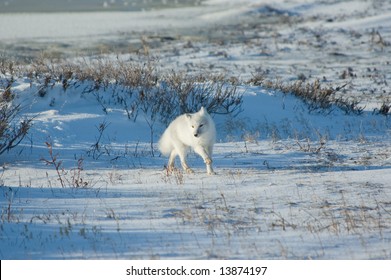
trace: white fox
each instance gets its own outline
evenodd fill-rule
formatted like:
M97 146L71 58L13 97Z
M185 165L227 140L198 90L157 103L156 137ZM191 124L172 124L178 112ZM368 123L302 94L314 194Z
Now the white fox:
M172 121L163 134L158 144L159 149L163 155L169 156L168 167L167 166L169 172L173 171L175 156L179 156L183 169L188 173L193 173L193 170L187 165L186 158L189 148L191 148L202 157L206 165L207 173L210 174L215 174L212 167L212 157L213 147L216 137L216 131L214 122L204 107L202 107L198 112L191 114L184 114L179 116L174 120Z

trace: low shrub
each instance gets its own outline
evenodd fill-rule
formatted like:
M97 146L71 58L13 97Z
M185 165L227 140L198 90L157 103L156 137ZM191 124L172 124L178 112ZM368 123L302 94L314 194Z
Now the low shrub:
M32 123L32 119L24 118L19 115L22 106L13 104L14 95L11 91L11 87L14 80L12 75L11 78L0 81L0 154L4 153L4 152L16 147L23 139L26 135Z

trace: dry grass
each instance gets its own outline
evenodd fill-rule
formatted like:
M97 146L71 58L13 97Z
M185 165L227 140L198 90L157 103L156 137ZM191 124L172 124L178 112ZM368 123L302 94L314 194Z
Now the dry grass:
M84 59L78 62L54 62L44 59L35 60L29 65L21 68L14 74L19 77L27 76L32 84L37 84L39 96L45 96L48 89L60 84L65 92L70 87L82 87L82 94L94 94L105 111L108 103L116 103L121 106L127 111L129 119L136 119L140 113L148 114L151 120L157 115L165 123L171 121L176 115L197 110L202 106L206 107L211 114L225 114L240 111L242 96L237 90L238 82L221 75L213 75L209 76L200 74L190 75L172 70L166 72L157 70L157 60L152 57L146 56L139 60L144 62L125 61L118 59Z
M327 113L336 108L343 110L347 114L362 114L365 107L360 106L360 101L356 99L352 99L339 97L336 94L346 87L348 83L334 87L322 85L321 81L317 79L312 82L305 81L305 79L300 79L291 83L284 83L278 80L273 81L266 79L263 74L254 74L252 78L247 82L250 84L261 86L271 89L280 91L286 94L291 94L300 99L307 105L310 111L324 112Z
M222 75L216 75L208 76L199 74L189 75L172 70L167 72L158 70L156 58L145 56L138 60L144 62L127 61L116 59L84 59L75 62L59 61L55 62L44 58L36 59L28 65L21 65L15 66L13 62L2 60L0 64L0 71L3 75L0 79L0 101L9 103L13 96L11 90L15 79L27 77L31 86L37 88L37 97L44 97L53 88L61 87L64 92L73 89L83 95L93 95L106 113L109 106L116 106L126 111L128 119L136 121L138 117L143 117L150 129L150 140L151 150L153 154L154 127L157 122L167 125L177 116L186 112L195 112L203 105L211 114L234 114L241 111L242 94L237 91L237 82ZM31 120L21 122L19 127L13 128L13 132L8 132L10 122L20 109L17 105L10 110L6 105L1 107L2 120L0 128L0 137L4 135L11 140L0 145L0 153L11 148L23 138L31 124Z

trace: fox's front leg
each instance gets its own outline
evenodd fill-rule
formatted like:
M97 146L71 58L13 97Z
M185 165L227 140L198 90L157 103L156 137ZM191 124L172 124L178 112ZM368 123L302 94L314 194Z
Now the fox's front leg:
M200 155L203 159L206 165L207 172L209 175L213 175L216 173L213 171L212 164L212 160L211 155L208 154L205 149L201 146L198 146L194 148L194 151ZM210 150L209 148L208 150Z
M216 174L213 169L212 166L212 161L210 158L208 162L204 162L206 163L207 173L207 174L211 175L215 175Z

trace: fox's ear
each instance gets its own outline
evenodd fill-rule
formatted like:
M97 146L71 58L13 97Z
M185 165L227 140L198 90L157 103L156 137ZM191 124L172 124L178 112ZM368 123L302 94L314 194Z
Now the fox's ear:
M202 106L199 112L202 114L203 114L207 113L206 109Z
M191 119L192 115L191 117L191 114L186 114L186 118Z

